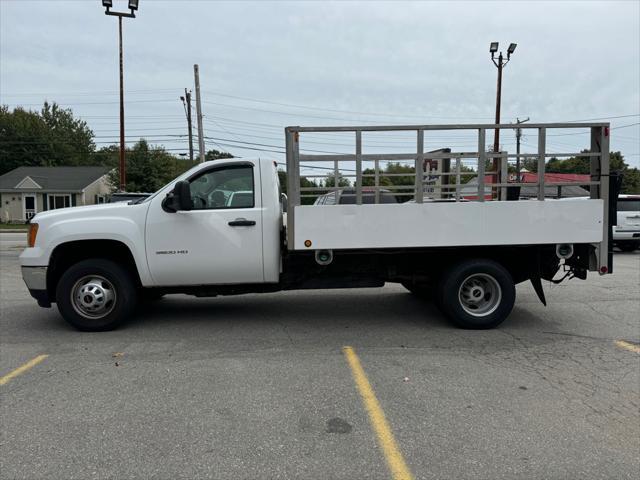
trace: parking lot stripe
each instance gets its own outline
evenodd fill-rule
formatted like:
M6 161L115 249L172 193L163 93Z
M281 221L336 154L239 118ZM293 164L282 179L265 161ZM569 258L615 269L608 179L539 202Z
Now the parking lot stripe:
M0 386L7 384L11 380L16 377L32 368L46 359L49 355L39 355L26 363L7 374L7 375L0 377Z
M640 345L630 342L623 340L619 340L615 342L617 346L623 349L631 351L636 353L640 353Z
M376 434L379 445L383 452L389 468L391 472L393 480L412 480L413 477L405 462L382 409L369 382L358 357L353 348L349 346L344 346L343 352L351 369L351 371L364 405L369 415L370 421Z

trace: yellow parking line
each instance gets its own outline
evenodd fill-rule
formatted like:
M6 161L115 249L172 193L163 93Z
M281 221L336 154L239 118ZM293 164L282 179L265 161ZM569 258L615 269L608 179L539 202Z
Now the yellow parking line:
M637 353L640 353L640 345L630 342L622 340L619 340L614 343L618 346L623 349Z
M49 355L39 355L11 372L4 376L0 377L0 386L6 384L15 377L16 377L32 368L46 359Z
M376 434L379 445L383 452L389 468L391 472L393 480L412 480L413 477L405 462L381 407L369 382L358 357L353 348L349 346L344 346L343 352L351 369L354 380L357 386L364 405L369 415L370 421Z

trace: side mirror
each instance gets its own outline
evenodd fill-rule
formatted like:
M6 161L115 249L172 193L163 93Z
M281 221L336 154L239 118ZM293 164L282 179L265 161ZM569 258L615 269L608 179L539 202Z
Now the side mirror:
M193 203L191 197L190 186L189 182L184 180L176 183L173 190L168 194L163 202L163 208L167 211L172 212L193 210Z
M288 197L287 196L285 193L281 193L280 196L280 200L282 207L282 212L285 213L287 212L288 201Z

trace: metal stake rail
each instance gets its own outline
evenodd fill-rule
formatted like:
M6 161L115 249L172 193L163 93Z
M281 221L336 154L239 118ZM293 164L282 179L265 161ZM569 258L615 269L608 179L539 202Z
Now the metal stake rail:
M466 124L308 127L292 126L285 128L287 165L288 225L289 244L292 245L296 213L295 207L300 205L303 196L316 196L326 192L340 190L339 177L355 178L354 185L357 206L363 203L363 178L374 178L374 185L366 187L368 191L374 191L374 203L380 203L380 190L398 190L397 196L412 196L415 203L424 203L425 160L455 159L455 170L451 172L429 172L429 176L448 179L446 185L437 186L441 193L446 191L449 200L462 201L461 190L468 184L461 182L470 176L477 176L477 193L474 201L484 202L488 186L490 191L495 187L498 195L492 201L507 201L507 187L538 186L537 200L545 201L545 186L589 186L590 198L604 200L604 225L608 225L609 123L532 123L518 126L522 129L537 131L538 140L536 152L532 154L497 152L488 152L486 146L486 131L513 129L513 124ZM362 132L416 132L416 153L363 153ZM300 152L300 136L306 133L354 133L354 154L304 154ZM559 158L572 156L590 158L590 182L545 182L546 159L553 157ZM477 152L424 152L425 136L434 131L477 131ZM590 147L588 152L548 152L546 138L549 129L562 129L574 132L578 129L590 129ZM334 187L300 187L300 162L333 162ZM537 160L537 183L508 182L508 160L534 156ZM382 161L405 161L414 165L414 172L391 174L381 172L379 166ZM383 177L413 177L411 184L390 186L380 184ZM476 159L475 172L461 172L462 159ZM340 174L339 162L355 162L354 174ZM499 170L486 171L486 161L499 158ZM363 173L363 162L374 162L374 174ZM499 180L489 183L484 181L486 173ZM606 253L608 235L605 234L601 247ZM317 192L312 195L303 192ZM448 183L453 178L456 183Z

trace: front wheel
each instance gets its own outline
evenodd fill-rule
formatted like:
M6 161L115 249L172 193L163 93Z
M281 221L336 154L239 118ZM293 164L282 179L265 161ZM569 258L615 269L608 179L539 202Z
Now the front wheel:
M83 331L104 331L114 329L131 315L135 307L137 299L136 287L128 271L119 265L107 259L94 258L78 262L66 270L62 275L57 285L56 292L56 299L59 311L65 320L76 328Z
M442 309L454 324L462 328L473 329L486 329L493 328L503 322L510 313L515 303L515 284L509 272L501 265L495 261L482 259L475 259L462 262L450 269L444 276L440 292Z

